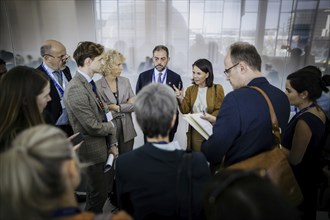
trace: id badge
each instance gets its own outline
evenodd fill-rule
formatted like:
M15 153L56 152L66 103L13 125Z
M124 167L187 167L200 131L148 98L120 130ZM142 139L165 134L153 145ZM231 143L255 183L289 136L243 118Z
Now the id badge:
M106 113L106 117L108 122L110 122L113 118L111 111L110 111Z

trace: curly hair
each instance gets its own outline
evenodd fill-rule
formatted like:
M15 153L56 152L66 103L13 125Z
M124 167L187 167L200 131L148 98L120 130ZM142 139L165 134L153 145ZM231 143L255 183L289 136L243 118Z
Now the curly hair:
M102 75L105 76L109 74L113 71L114 67L118 64L114 61L119 61L120 63L124 63L125 61L125 57L120 52L115 50L107 49L104 54L104 58L105 64L102 70Z

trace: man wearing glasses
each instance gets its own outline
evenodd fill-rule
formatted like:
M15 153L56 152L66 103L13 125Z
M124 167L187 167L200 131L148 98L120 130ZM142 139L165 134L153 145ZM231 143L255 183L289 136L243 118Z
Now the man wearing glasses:
M226 68L224 72L227 78L234 90L226 95L224 99L218 115L216 119L206 115L204 118L214 123L213 133L207 141L203 142L201 149L210 163L211 169L214 173L223 160L225 166L241 161L257 154L263 151L269 150L275 143L272 131L272 127L268 105L264 97L257 91L251 88L247 88L244 86L255 86L260 88L268 95L273 106L277 117L280 128L284 131L288 122L290 111L290 107L288 99L284 92L269 83L265 77L261 74L261 58L256 49L253 45L243 42L237 42L231 45L224 60L224 64Z
M61 43L55 40L46 40L40 48L40 52L43 62L37 69L45 73L50 79L50 95L52 99L47 105L44 111L44 116L46 123L55 124L63 130L70 136L73 134L72 129L70 125L66 114L65 107L63 101L63 97L65 88L68 83L72 78L70 71L70 69L66 66L69 55L67 54L65 46Z

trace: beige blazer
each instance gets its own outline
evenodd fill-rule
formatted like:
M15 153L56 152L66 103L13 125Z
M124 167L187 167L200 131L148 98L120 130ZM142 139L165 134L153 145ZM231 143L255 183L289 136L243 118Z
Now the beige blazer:
M117 130L117 132L123 132L124 142L126 142L132 139L137 136L134 126L131 114L134 110L133 108L133 104L127 103L128 99L135 97L135 95L132 89L129 79L125 77L119 76L118 79L118 99L121 110L119 114L123 129L120 131ZM117 101L108 84L105 78L103 76L100 80L96 81L96 85L100 95L103 101L107 104L116 104ZM117 113L114 113L113 116L116 117Z

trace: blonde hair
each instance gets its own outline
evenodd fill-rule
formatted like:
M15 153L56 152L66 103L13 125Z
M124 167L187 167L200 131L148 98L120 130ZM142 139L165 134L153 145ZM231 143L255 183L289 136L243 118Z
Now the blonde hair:
M62 167L64 161L71 159L77 160L77 165L80 165L74 151L71 143L67 139L66 134L56 127L48 125L39 125L30 128L24 131L15 138L10 149L0 155L0 171L1 175L0 184L0 201L1 205L0 212L0 219L6 218L19 219L48 219L51 212L58 208L58 199L66 193L66 187L65 180L63 176Z
M114 67L118 64L114 62L116 61L120 61L118 62L123 63L125 62L125 57L120 52L115 50L107 49L104 54L104 58L105 64L103 68L102 75L105 76L109 74L113 71Z

